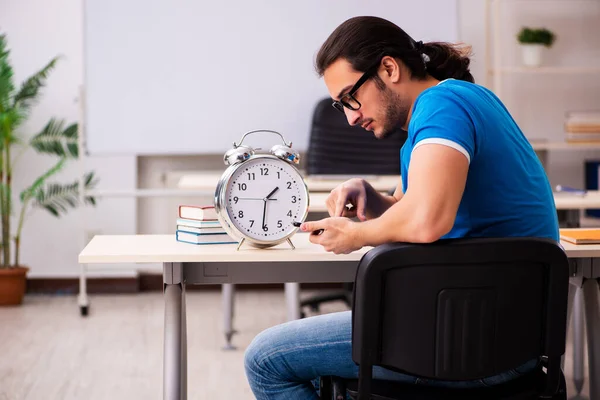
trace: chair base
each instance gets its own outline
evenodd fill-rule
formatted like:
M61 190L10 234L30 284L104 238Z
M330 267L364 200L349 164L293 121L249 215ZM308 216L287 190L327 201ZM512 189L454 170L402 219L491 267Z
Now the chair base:
M352 307L353 288L353 284L349 283L344 284L344 289L321 294L310 297L301 301L300 306L301 308L305 307L309 307L313 311L318 312L320 304L328 302L337 301L343 301L348 307Z

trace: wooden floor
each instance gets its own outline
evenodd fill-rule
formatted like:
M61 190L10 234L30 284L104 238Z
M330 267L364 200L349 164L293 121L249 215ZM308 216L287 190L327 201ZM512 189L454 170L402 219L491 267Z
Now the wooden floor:
M131 295L96 295L91 298L90 316L80 318L75 296L27 296L23 306L14 308L0 308L0 400L105 400L162 399L162 370L163 300L161 292ZM252 399L243 368L243 352L254 336L262 330L285 320L285 308L283 291L272 290L263 292L241 291L237 293L235 328L240 332L233 338L238 350L225 351L221 349L224 342L222 331L221 299L219 292L187 292L188 339L188 399ZM344 310L342 303L327 306L322 312ZM566 373L571 375L570 344L567 353ZM570 398L574 392L572 382L568 379ZM583 393L588 396L587 384Z

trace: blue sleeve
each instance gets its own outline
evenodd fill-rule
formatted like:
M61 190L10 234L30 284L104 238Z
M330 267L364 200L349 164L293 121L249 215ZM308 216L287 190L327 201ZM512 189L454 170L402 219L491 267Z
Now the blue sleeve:
M430 92L423 95L419 98L415 104L408 135L414 147L423 140L434 141L439 138L442 141L449 141L460 145L469 155L471 161L475 157L476 151L476 147L475 128L473 122L459 97L446 90L435 90L438 88L433 88Z

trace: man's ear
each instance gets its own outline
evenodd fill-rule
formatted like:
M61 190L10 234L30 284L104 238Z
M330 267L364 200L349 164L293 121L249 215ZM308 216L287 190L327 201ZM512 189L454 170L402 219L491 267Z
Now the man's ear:
M397 83L400 81L401 73L400 65L398 64L397 60L389 56L385 56L382 60L382 65L384 69L384 77L392 83Z

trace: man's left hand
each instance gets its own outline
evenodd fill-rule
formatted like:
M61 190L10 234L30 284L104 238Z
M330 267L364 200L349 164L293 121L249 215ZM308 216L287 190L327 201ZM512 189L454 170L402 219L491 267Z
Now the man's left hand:
M306 222L301 225L301 230L311 232L315 232L323 228L323 232L319 234L311 233L309 239L311 243L322 245L326 251L332 252L336 254L347 254L364 246L359 242L357 232L358 224L345 217L331 217L316 221Z

